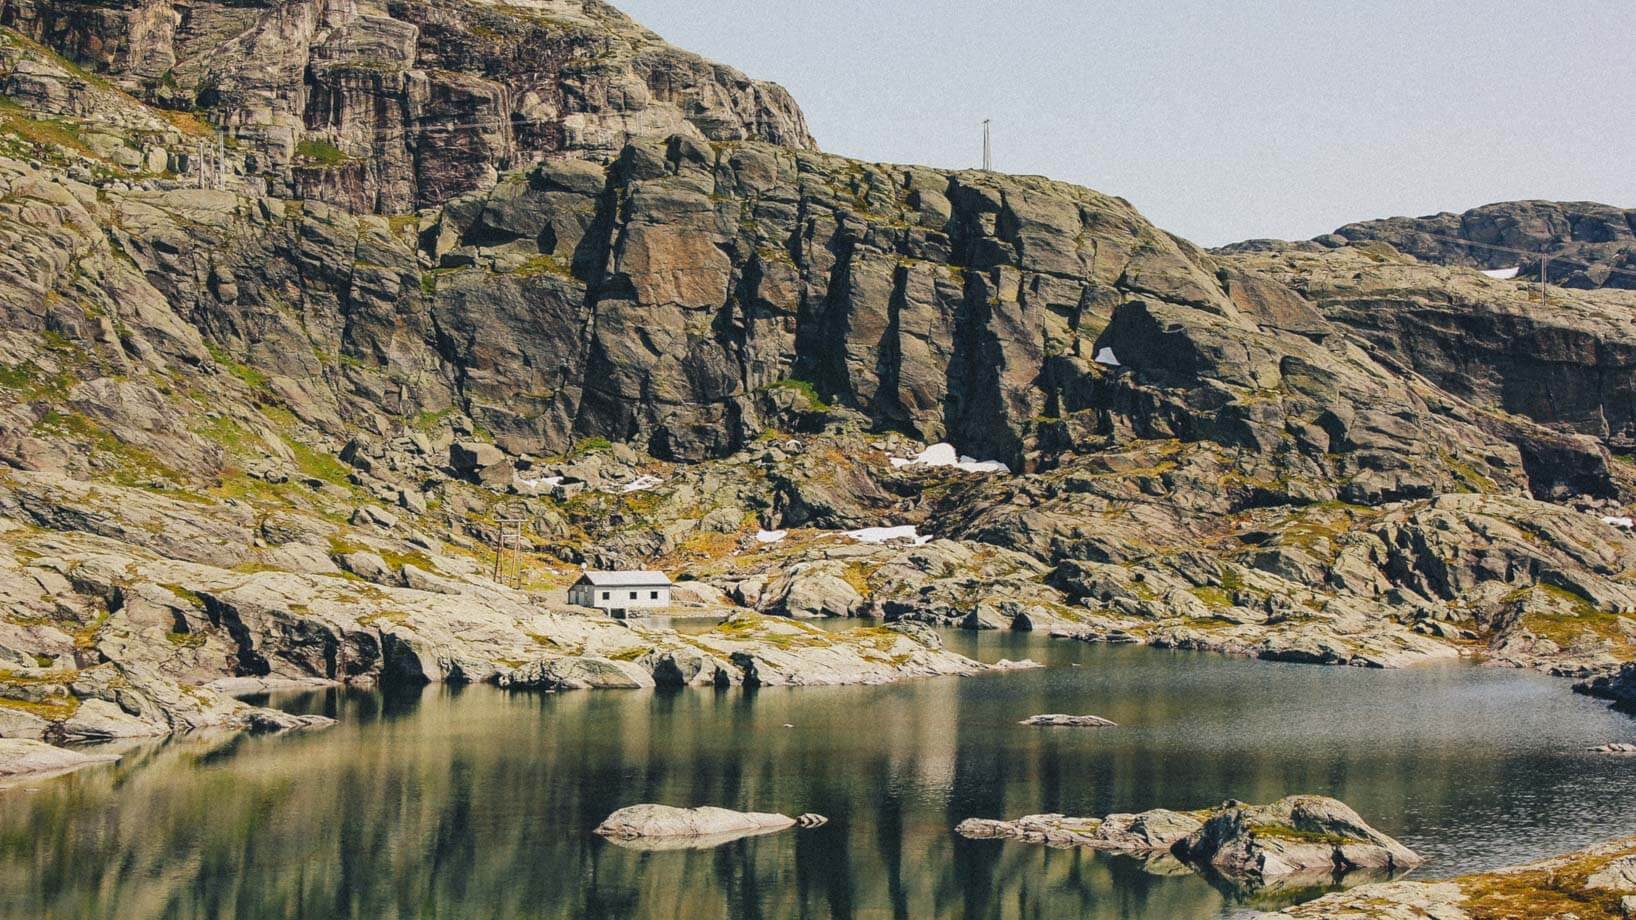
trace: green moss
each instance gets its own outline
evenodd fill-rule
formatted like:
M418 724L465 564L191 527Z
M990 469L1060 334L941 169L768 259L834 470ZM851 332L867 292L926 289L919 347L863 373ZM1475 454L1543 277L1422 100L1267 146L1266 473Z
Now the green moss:
M1364 839L1331 833L1312 831L1280 825L1253 824L1250 828L1256 837L1294 842L1336 846L1343 846L1366 843Z
M299 157L313 164L326 167L336 166L347 161L349 157L337 147L330 142L320 139L306 139L298 143L296 152Z
M161 586L176 596L194 606L201 608L206 607L204 598L199 594L176 584L166 583Z
M0 365L0 388L14 391L26 399L65 399L73 380L68 375L61 373L47 373L31 361L25 361L16 365Z
M1229 593L1221 588L1212 586L1197 586L1189 589L1189 592L1213 609L1224 609L1234 606L1232 597Z
M513 270L511 274L526 277L545 275L550 275L576 281L570 266L550 254L542 254L527 260Z
M267 378L265 374L253 368L235 361L223 348L207 341L206 347L215 362L254 390L264 390L267 386Z
M832 407L820 397L816 388L812 382L797 378L787 378L767 385L765 389L786 389L795 391L805 397L811 408L817 411L827 411Z
M94 458L108 468L107 479L116 484L145 489L153 487L157 481L181 482L186 480L185 475L162 462L151 452L109 432L92 420L80 413L52 410L45 413L36 424L36 430L45 434L78 439L86 444Z
M435 572L439 570L426 555L416 551L407 552L355 543L338 536L332 536L329 542L331 554L337 556L347 555L356 552L368 552L377 555L393 570L400 571L407 564L428 572Z
M166 638L173 646L189 648L200 648L206 644L207 638L204 634L192 632L171 632L166 634Z
M80 700L74 697L65 697L55 698L49 702L34 702L0 697L0 708L23 712L53 722L64 721L74 716L80 705Z
M1620 920L1627 916L1621 908L1622 892L1615 889L1587 889L1588 878L1619 858L1636 855L1636 844L1621 849L1611 848L1604 852L1553 860L1541 865L1457 878L1454 882L1466 897L1460 908L1477 920L1510 920L1516 918L1575 916L1583 920Z

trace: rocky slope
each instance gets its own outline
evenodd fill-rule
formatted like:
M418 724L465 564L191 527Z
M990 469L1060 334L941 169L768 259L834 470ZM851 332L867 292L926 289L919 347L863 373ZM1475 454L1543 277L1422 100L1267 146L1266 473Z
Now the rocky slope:
M1550 284L1577 289L1613 288L1636 289L1636 209L1623 209L1591 202L1535 201L1493 203L1457 214L1448 212L1416 218L1398 217L1349 224L1307 243L1257 240L1226 247L1230 252L1293 248L1312 251L1380 241L1425 263L1491 270L1520 269L1520 278L1537 282L1541 276L1542 255L1550 257L1545 274Z
M813 152L795 113L762 87L706 105L681 92L647 100L686 113L597 144L488 151L448 137L408 168L390 150L358 148L357 182L258 181L281 160L257 146L224 189L199 189L173 172L219 121L249 150L297 112L309 127L329 48L368 47L409 22L426 79L583 88L588 69L480 43L520 22L530 50L572 33L606 38L600 76L699 88L740 79L679 55L597 3L83 4L6 2L3 16L82 64L14 32L0 32L0 359L0 735L96 738L271 719L221 695L291 681L487 680L518 687L857 682L977 671L913 622L1038 629L1092 641L1133 641L1322 663L1393 666L1466 654L1596 680L1636 657L1636 541L1616 523L1631 496L1623 360L1636 294L1560 291L1542 308L1519 287L1413 262L1385 246L1209 254L1152 226L1122 199L1043 179L863 163ZM582 564L658 566L684 576L694 609L735 617L702 638L616 624L567 607L560 591ZM528 520L521 588L493 581L496 517ZM895 624L834 637L762 616L873 616ZM909 464L936 440L991 465ZM240 54L205 56L204 36L232 33ZM452 178L437 156L486 169Z

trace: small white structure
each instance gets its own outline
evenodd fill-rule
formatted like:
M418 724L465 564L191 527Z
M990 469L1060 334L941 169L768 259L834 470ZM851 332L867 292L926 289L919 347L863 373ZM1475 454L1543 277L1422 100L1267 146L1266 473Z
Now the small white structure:
M617 617L624 617L629 610L668 607L671 603L672 582L668 576L659 571L587 571L569 588L568 603L605 610Z

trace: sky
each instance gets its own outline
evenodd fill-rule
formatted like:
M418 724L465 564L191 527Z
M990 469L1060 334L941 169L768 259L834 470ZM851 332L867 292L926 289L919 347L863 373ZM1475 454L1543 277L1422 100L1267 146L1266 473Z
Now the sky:
M1127 198L1157 225L1207 246L1256 237L1309 238L1355 220L1460 210L1496 201L1531 198L1596 201L1636 208L1636 6L1631 0L1577 0L1573 3L1445 0L1150 0L1144 3L1095 0L611 0L673 43L790 88L823 150L867 160L961 168L981 165L981 120L993 119L995 169L1071 181Z

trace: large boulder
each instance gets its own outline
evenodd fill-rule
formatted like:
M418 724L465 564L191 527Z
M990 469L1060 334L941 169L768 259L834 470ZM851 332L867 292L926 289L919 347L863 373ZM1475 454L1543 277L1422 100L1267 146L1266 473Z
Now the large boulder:
M1423 858L1396 841L1372 828L1348 806L1329 797L1291 796L1267 806L1254 806L1230 801L1222 806L1198 830L1176 845L1175 854L1194 865L1205 865L1231 878L1271 880L1287 876L1320 873L1340 874L1359 869L1396 873L1420 866Z

